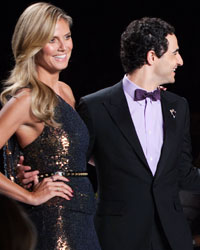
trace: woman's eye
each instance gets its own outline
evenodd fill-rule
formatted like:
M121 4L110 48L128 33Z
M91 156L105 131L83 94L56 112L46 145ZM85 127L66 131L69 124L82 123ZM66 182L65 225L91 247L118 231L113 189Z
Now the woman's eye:
M51 43L55 42L55 38L53 38L50 40L50 44Z

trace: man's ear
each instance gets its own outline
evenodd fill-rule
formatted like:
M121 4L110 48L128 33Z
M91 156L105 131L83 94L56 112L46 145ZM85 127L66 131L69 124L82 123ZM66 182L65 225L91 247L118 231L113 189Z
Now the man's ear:
M155 53L155 51L151 50L149 52L148 50L147 57L147 63L150 65L152 65L155 61L157 57Z

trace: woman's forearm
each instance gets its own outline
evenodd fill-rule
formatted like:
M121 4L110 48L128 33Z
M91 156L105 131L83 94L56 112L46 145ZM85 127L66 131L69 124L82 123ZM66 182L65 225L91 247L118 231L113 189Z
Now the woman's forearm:
M4 194L12 198L21 202L28 203L26 204L31 204L31 200L32 196L31 192L28 191L17 184L8 179L8 178L1 173L0 174L0 193Z

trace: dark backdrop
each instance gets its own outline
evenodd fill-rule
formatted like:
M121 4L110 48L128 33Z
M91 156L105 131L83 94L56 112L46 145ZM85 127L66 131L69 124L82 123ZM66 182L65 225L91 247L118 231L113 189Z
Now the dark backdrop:
M181 1L126 1L102 1L60 0L50 2L64 9L73 19L72 35L74 44L74 48L69 66L66 70L61 73L61 79L70 85L77 100L83 95L90 93L113 84L120 80L124 75L120 62L119 53L120 35L128 24L134 19L146 16L153 16L160 17L174 25L176 29L176 33L179 42L180 52L184 61L184 66L177 70L175 85L167 85L168 90L172 91L182 96L186 97L190 105L191 115L191 130L193 146L193 152L196 157L200 148L199 141L200 134L199 101L198 91L199 85L199 23L198 1L189 1L185 2ZM14 2L9 0L5 4L1 9L2 14L0 15L1 33L0 46L1 50L0 80L5 79L13 65L13 61L10 43L15 24L19 16L26 7L33 2L27 0Z

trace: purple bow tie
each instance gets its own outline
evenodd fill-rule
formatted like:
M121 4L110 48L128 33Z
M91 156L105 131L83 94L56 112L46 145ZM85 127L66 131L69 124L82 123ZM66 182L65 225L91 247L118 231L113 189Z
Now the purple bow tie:
M143 100L147 98L147 97L151 98L152 101L155 101L160 100L160 91L161 90L157 89L156 90L152 92L148 92L144 90L140 89L136 89L135 92L134 100L137 101Z

